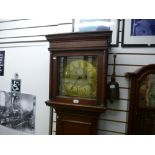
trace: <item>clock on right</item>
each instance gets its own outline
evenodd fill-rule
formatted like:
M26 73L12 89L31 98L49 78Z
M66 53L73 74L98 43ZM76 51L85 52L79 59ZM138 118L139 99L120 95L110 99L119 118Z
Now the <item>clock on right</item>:
M154 135L155 133L155 64L151 64L143 67L139 70L135 72L131 73L127 73L127 75L130 79L131 86L130 95L129 113L128 122L128 129L127 134L140 135Z

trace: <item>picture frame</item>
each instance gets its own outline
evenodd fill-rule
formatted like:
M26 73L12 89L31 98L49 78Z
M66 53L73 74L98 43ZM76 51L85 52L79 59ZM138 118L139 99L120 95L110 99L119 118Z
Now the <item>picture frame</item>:
M122 34L122 47L155 47L155 19L151 21L150 19L123 19ZM148 25L152 24L153 26L153 27ZM151 31L153 32L150 32Z
M0 76L4 76L4 72L5 58L5 51L0 51Z
M97 31L108 31L108 30L112 31L112 35L111 44L112 47L118 47L119 41L119 30L120 20L118 19L73 19L73 32L80 32Z

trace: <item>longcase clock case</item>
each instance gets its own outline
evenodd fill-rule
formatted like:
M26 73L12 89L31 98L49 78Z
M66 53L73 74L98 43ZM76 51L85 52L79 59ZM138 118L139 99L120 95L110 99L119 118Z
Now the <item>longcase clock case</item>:
M130 96L129 112L128 121L128 127L127 134L134 135L154 135L155 133L155 64L152 64L144 66L142 68L135 72L131 73L127 73L127 75L130 79L131 83L129 84L131 85Z
M85 135L96 134L97 122L99 115L106 110L106 92L107 78L106 80L107 72L107 68L108 52L110 44L111 35L111 31L106 31L102 32L87 32L71 33L51 35L47 35L46 37L50 44L49 50L50 52L50 70L49 93L49 100L45 102L49 106L53 107L56 111L57 115L56 130L56 134L75 135Z

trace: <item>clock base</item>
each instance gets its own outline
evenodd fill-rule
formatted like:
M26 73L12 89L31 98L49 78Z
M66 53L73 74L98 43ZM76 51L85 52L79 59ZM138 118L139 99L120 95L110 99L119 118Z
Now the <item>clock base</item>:
M98 119L100 114L101 113L105 111L105 107L95 106L86 106L73 104L69 104L67 105L63 103L59 103L50 101L46 101L46 104L53 107L56 111L57 115L56 134L59 135L94 135L98 133L96 133L97 123Z

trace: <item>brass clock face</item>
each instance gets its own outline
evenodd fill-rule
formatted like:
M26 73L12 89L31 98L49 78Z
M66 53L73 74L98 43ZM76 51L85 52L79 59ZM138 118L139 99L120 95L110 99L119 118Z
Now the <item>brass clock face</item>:
M97 79L97 60L95 56L89 56L85 57L85 60L81 55L80 59L78 56L78 60L76 57L69 57L68 59L68 63L64 63L63 68L62 78L60 78L60 87L59 91L61 95L65 96L74 97L96 99Z

